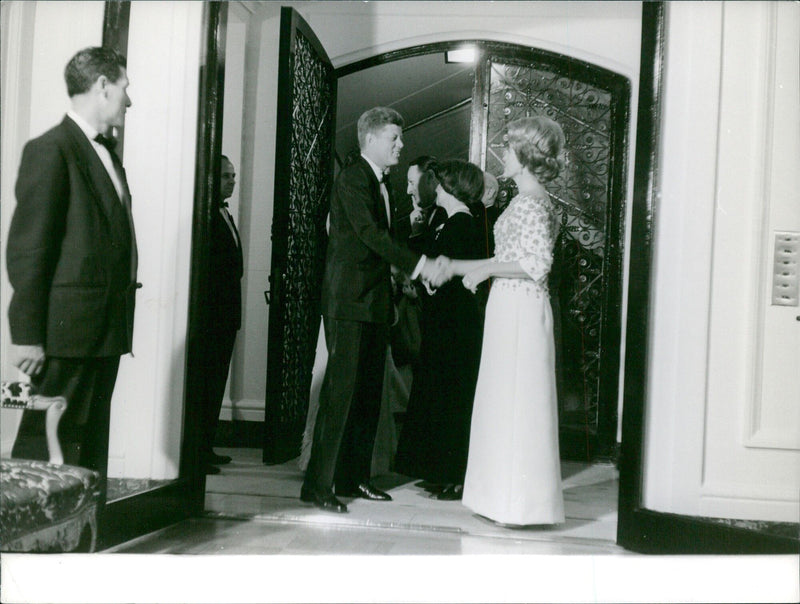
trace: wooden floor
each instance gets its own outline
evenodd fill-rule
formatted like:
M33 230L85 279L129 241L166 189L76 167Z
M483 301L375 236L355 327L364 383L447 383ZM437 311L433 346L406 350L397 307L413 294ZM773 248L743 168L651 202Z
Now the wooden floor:
M616 468L612 464L594 465L563 462L562 469L566 522L562 525L519 528L502 527L473 513L458 502L445 502L432 499L418 482L395 474L376 477L376 484L390 492L394 500L386 503L347 499L349 513L341 515L323 512L298 500L302 476L294 461L278 466L266 466L261 463L259 449L217 449L235 458L220 474L207 477L206 516L189 520L113 548L107 552L131 553L259 555L269 554L431 555L490 554L553 554L626 555L626 551L615 544L618 477Z

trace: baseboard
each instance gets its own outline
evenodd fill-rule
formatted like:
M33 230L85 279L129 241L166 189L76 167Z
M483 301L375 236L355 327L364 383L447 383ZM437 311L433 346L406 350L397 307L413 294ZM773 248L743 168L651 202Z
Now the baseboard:
M756 527L752 528L753 523L744 521L712 519L659 512L640 508L632 509L623 501L619 509L617 543L627 549L639 553L665 555L725 555L796 554L800 549L800 537L797 532L797 523L756 523Z
M226 398L223 402L220 417L221 421L263 422L265 417L265 404L264 400L247 399L232 401Z

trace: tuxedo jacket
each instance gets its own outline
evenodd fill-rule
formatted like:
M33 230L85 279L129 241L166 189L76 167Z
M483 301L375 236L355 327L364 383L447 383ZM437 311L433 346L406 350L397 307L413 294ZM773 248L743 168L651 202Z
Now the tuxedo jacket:
M435 238L438 229L447 219L447 214L445 210L439 206L434 206L427 215L424 220L424 224L418 224L412 229L412 233L408 238L408 246L412 250L432 257Z
M233 232L222 214L228 210L215 209L212 214L211 227L210 268L210 288L209 295L210 317L214 328L237 331L240 327L242 313L241 280L243 273L243 260L240 239L234 224Z
M370 165L362 156L338 174L332 193L330 215L330 228L322 292L322 314L334 319L379 323L388 323L392 315L390 264L411 275L421 256L395 241L390 231L385 203L381 195L379 182Z
M73 357L117 356L131 351L136 280L135 243L130 215L92 144L74 121L67 116L59 125L27 143L23 151L16 187L17 205L11 222L7 245L7 268L13 291L8 314L12 341L16 344L42 344L48 356Z

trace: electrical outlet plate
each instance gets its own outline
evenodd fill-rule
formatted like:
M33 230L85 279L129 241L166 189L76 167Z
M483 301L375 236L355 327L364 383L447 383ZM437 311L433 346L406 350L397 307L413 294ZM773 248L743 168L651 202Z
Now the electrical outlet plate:
M772 305L789 306L798 306L800 297L799 265L800 259L800 232L775 232L774 262L772 286Z

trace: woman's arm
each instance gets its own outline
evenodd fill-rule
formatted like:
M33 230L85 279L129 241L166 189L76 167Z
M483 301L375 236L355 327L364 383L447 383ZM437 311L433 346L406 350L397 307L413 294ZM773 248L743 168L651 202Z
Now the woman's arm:
M462 281L465 287L474 293L478 285L489 278L496 277L526 279L532 279L531 275L523 269L519 261L500 262L488 261L483 261L483 263L475 266L470 270L464 274Z
M453 276L463 276L470 272L478 269L486 265L493 263L493 259L462 260L456 260L451 260L450 269Z

